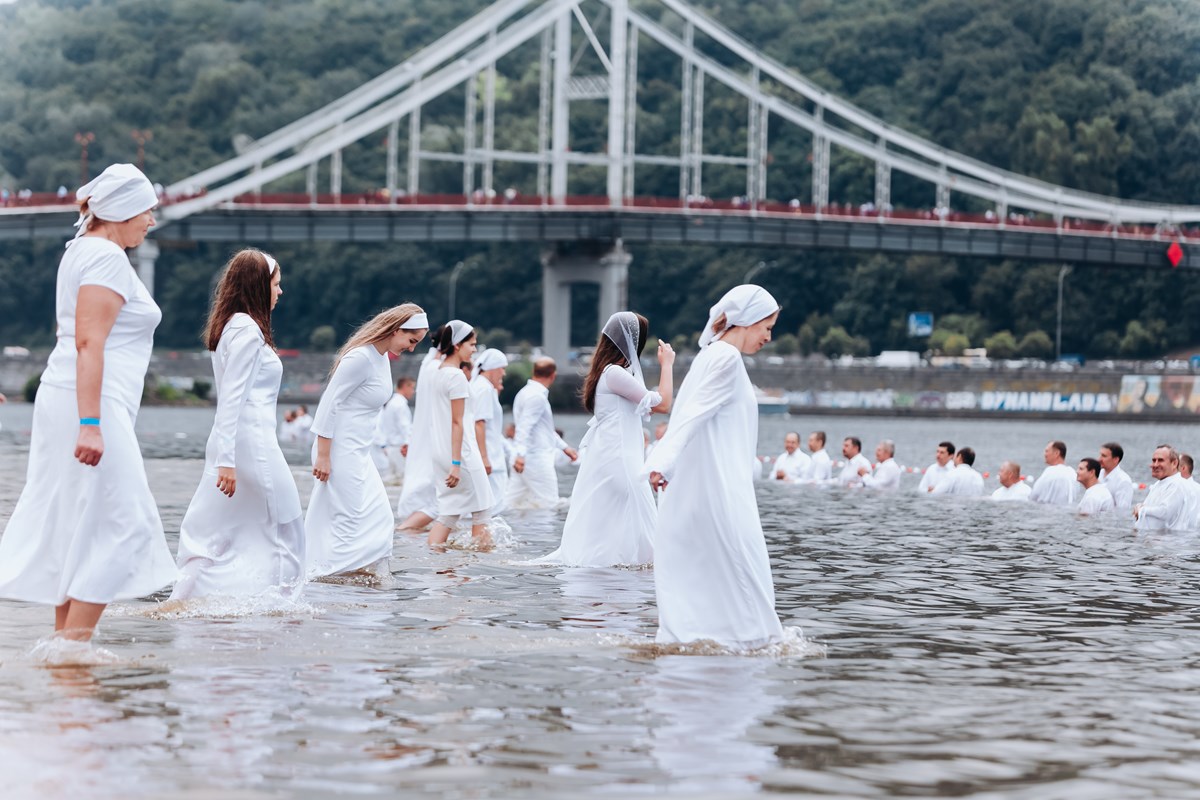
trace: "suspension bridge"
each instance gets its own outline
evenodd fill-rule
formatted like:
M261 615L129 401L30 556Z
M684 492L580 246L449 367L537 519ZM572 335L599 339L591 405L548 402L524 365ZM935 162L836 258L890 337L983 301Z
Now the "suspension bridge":
M572 284L600 284L600 318L625 306L631 243L847 249L1154 268L1200 268L1200 207L1133 201L1073 190L996 168L898 128L819 87L680 0L631 5L627 0L499 0L395 67L315 112L241 147L236 157L166 186L156 238L260 244L284 241L543 242L543 345L552 355L566 353ZM670 146L639 133L639 53L678 59L679 128ZM498 144L496 121L501 72L527 72L535 60L539 86L535 143L525 150ZM35 195L0 208L0 239L67 236L75 216L58 197ZM812 149L808 197L772 198L771 141L783 131L808 137ZM830 200L831 164L848 156L875 167L871 197ZM343 192L343 154L356 152L385 135L374 190ZM737 96L746 113L737 123L738 152L715 152L705 142L705 130L728 131L731 122L706 101L706 92ZM604 104L607 130L590 152L572 121L572 106ZM707 174L744 172L744 192L732 198L709 198ZM664 198L640 189L639 175L664 169L678 174L678 193ZM430 133L432 118L444 129L447 100L463 103L453 149ZM158 248L152 238L135 255L135 264L150 287ZM926 189L893 194L893 174ZM446 164L461 171L461 185L447 186Z

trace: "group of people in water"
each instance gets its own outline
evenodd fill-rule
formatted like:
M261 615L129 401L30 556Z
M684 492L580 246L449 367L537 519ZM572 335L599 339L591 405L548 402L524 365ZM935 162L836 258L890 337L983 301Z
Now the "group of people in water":
M974 468L976 454L971 447L956 448L951 441L938 442L934 462L923 470L916 491L933 495L986 496L995 501L1028 502L1071 508L1083 516L1113 513L1131 515L1137 530L1200 530L1200 484L1193 477L1194 458L1165 443L1155 448L1151 458L1151 473L1155 480L1143 502L1134 504L1135 484L1122 467L1124 448L1115 441L1101 445L1096 457L1082 457L1073 469L1067 461L1067 444L1057 440L1047 443L1043 453L1045 468L1037 479L1022 474L1020 464L1006 459L996 473L1000 486L989 494L985 490L985 475ZM889 491L898 490L904 470L895 459L895 443L885 439L875 447L875 463L864 457L860 438L848 436L842 442L843 462L835 463L825 451L826 433L817 430L807 437L808 453L801 451L799 432L790 432L785 435L784 450L777 458L762 460L771 480L795 484L828 485Z
M202 476L180 526L178 551L172 559L133 429L160 311L124 253L142 243L153 224L157 193L138 168L115 164L81 189L79 229L59 264L56 295L57 340L35 402L27 480L0 543L0 597L54 605L56 637L88 641L108 603L148 596L172 584L172 600L274 593L295 598L309 579L356 573L386 573L396 530L426 530L429 544L442 546L459 526L469 526L472 545L489 546L493 509L558 508L555 456L579 457L554 429L547 393L557 374L553 360L540 359L513 404L515 431L511 475L506 471L498 394L508 362L503 352L478 349L473 326L455 319L431 331L428 315L412 302L385 309L357 329L337 352L323 395L311 420L313 489L306 510L279 444L277 401L283 366L275 350L270 315L284 292L280 262L256 248L237 252L220 273L203 338L212 358L217 404ZM613 314L602 330L584 386L583 405L594 414L580 448L585 450L560 547L539 562L597 566L654 564L661 643L709 641L734 649L752 649L780 641L783 635L753 486L758 407L742 358L768 343L780 306L764 288L747 284L731 290L713 307L700 339L701 351L675 397L670 344L659 341L660 382L652 391L644 383L639 360L649 339L647 319L629 311ZM390 361L414 349L429 335L432 344L415 381L416 404L404 451L404 486L395 513L387 496L376 451L390 447L380 413L396 397ZM641 424L651 414L669 412L672 425L646 459Z

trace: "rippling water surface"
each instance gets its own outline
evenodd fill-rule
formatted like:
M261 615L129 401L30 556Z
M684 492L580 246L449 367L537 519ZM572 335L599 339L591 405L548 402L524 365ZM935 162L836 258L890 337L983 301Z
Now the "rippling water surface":
M497 553L428 552L418 539L397 535L391 587L312 584L299 608L227 605L173 615L152 599L111 607L96 641L120 656L118 664L51 669L35 664L28 651L53 625L50 608L0 602L0 797L316 798L334 795L475 798L665 793L731 798L762 791L836 797L1121 798L1200 796L1200 639L1197 609L1200 542L1186 535L1135 536L1124 519L1088 520L1047 509L763 485L759 495L782 619L825 647L825 654L803 657L651 656L634 646L652 638L655 620L652 570L566 570L518 563L555 548L566 512L509 517L514 533ZM1011 457L1036 472L1047 439L1065 438L1074 457L1092 453L1109 438L1124 442L1134 480L1149 480L1145 464L1154 443L1197 438L1193 430L1100 424L867 420L763 420L761 450L774 453L787 429L826 428L833 443L845 435L896 439L901 463L926 464L941 437L975 447L984 471ZM198 477L211 410L145 409L140 423L149 474L172 543ZM0 524L7 520L23 481L30 408L0 405ZM311 489L300 452L291 453L302 497ZM568 439L577 440L585 420L568 418ZM564 494L575 476L562 474Z

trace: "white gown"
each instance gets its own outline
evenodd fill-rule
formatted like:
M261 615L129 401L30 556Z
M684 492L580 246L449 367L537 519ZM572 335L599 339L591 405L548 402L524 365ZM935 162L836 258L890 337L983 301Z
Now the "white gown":
M430 437L432 406L431 396L432 392L431 380L439 369L443 360L435 349L431 348L422 362L416 383L416 404L412 416L412 425L405 471L405 481L396 509L396 517L401 523L414 513L421 512L434 519L438 516L437 498Z
M649 483L641 474L644 466L642 421L650 416L650 409L662 402L661 394L649 390L627 370L617 365L609 365L597 383L594 405L595 413L580 447L580 466L559 548L538 561L573 566L597 567L651 564L654 559L653 545L657 511Z
M49 359L35 402L26 483L0 541L0 597L58 606L70 599L101 604L147 596L175 580L177 573L148 483L134 427L160 312L122 250L108 239L84 237L72 242L59 264L56 293L57 344ZM97 467L83 465L73 457L80 424L75 385L76 364L75 313L79 288L84 285L105 286L125 299L105 343L100 425L105 450Z
M474 421L470 413L469 384L462 370L456 367L439 368L429 381L430 393L425 396L432 406L430 424L433 473L439 516L466 515L477 511L488 510L494 502L488 478L474 435ZM451 437L451 400L464 399L459 484L453 488L446 486L445 479L452 466Z
M488 476L494 501L491 510L492 517L498 515L505 507L505 498L507 493L508 473L507 452L503 435L503 412L496 389L484 376L478 374L470 383L471 396L468 406L475 421L485 423L485 443L492 471Z
M368 344L346 353L330 380L318 406L312 427L314 435L331 439L330 474L326 482L315 480L305 520L308 577L312 578L369 568L389 558L392 551L395 521L382 479L370 456L379 412L392 394L390 365L386 354L380 354L374 345ZM318 444L314 442L312 455L315 463Z
M273 590L286 597L299 594L305 579L305 530L298 491L275 435L276 405L283 369L278 355L266 344L260 329L249 315L237 312L226 325L212 357L218 408L207 444L203 476L181 524L177 560L181 575L170 598L181 600L212 595L245 596ZM219 466L236 468L235 496L227 497L216 486Z
M659 616L658 643L712 640L728 648L753 649L781 640L782 628L776 612L771 570L754 491L752 468L758 436L758 406L739 349L718 339L700 352L681 386L666 435L642 470L662 473L670 483L661 496L655 539L655 582Z

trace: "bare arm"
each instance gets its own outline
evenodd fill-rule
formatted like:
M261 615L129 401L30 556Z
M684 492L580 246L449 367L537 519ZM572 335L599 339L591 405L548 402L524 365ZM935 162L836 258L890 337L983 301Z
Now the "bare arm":
M111 289L95 285L80 286L76 304L75 334L77 353L76 379L77 403L80 417L99 419L101 414L101 393L103 381L105 343L119 313L125 302L121 295ZM100 426L81 424L74 457L85 465L96 466L103 455L104 445Z
M316 439L317 454L313 466L313 473L316 478L323 482L328 480L331 470L331 449L332 439L328 437L318 435Z
M457 486L460 480L461 470L463 432L463 415L466 402L464 398L450 400L451 410L451 454L452 464L446 479L446 485L451 488Z
M658 358L660 366L660 379L658 387L658 393L662 399L660 403L650 410L655 413L666 413L670 412L673 396L673 365L675 358L675 354L670 344L660 340L658 348Z
M486 442L486 422L478 419L475 423L475 434L476 440L484 465L486 471L489 475L493 472L488 456Z

